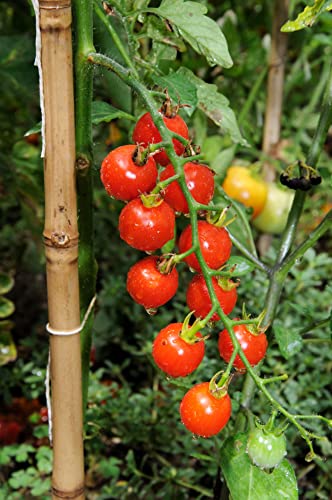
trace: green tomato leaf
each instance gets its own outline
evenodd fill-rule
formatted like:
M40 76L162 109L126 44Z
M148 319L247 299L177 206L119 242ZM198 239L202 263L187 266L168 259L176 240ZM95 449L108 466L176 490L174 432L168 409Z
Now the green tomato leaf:
M92 104L92 123L96 125L102 122L109 122L115 119L119 118L123 118L128 119L135 122L136 118L135 117L108 104L108 103L100 101L93 101Z
M281 462L279 466L269 472L264 471L252 464L246 452L247 438L246 434L240 433L226 440L224 445L221 450L221 461L222 471L232 498L236 499L265 500L285 499L290 500L294 500L298 499L298 492L295 474L291 464L285 459Z
M6 298L2 297L0 297L0 320L9 316L14 312L15 308L13 302Z
M206 16L207 8L203 5L197 2L178 0L163 0L158 8L151 8L147 10L156 14L166 19L177 29L179 33L193 48L197 52L205 56L209 64L213 66L218 64L226 68L231 67L233 63L228 50L227 42L218 24L210 18Z
M246 259L242 257L238 256L231 256L227 262L227 266L223 269L222 275L224 272L228 273L230 277L237 277L245 275L252 271L255 267L253 263Z
M190 116L195 110L197 106L198 101L197 96L197 90L195 84L185 75L181 73L177 72L176 73L172 73L167 76L157 77L153 77L156 84L163 88L166 88L172 100L186 106L182 109Z
M0 366L2 366L10 362L14 361L17 357L17 350L10 331L0 331Z
M165 22L161 19L157 17L153 16L149 16L147 20L146 26L147 30L147 35L155 42L159 42L165 46L175 49L176 51L183 52L187 49L182 39L178 37L176 33L172 33L167 28Z
M0 272L0 294L2 295L7 293L13 288L14 284L14 280L8 274Z
M197 107L203 111L215 124L219 126L222 133L229 134L234 143L239 143L245 146L248 145L247 141L243 138L239 129L234 112L229 106L229 101L225 96L219 93L216 85L212 84L208 84L196 76L189 69L182 67L177 72L177 74L185 75L196 87L198 103Z
M301 350L303 342L302 337L295 331L291 328L284 327L279 324L274 324L273 330L274 330L275 337L278 343L281 355L286 359L288 359L295 354Z
M315 0L314 5L308 6L299 14L295 20L286 22L281 29L282 32L291 32L303 29L304 28L311 27L317 20L320 15L325 12L332 10L332 0Z

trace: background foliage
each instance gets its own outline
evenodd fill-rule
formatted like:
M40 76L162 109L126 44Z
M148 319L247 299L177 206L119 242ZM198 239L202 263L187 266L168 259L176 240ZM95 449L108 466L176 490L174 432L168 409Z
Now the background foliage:
M220 461L219 450L221 442L232 435L233 420L216 440L193 439L178 420L178 405L187 386L212 376L220 368L215 339L208 342L206 359L195 374L182 381L170 381L155 369L150 353L153 337L168 322L182 319L186 313L184 295L189 276L184 267L179 267L181 287L175 299L151 318L130 299L125 290L125 273L140 255L120 241L117 232L117 217L122 205L106 196L100 185L99 172L101 160L111 148L128 142L133 125L130 115L136 116L143 110L128 88L109 72L96 69L94 101L105 101L128 115L119 114L109 123L105 122L105 109L94 107L94 168L95 246L98 265L98 308L94 325L94 354L91 364L92 370L86 428L86 459L88 492L91 499L126 498L172 498L183 499L212 497L221 485L216 481ZM44 381L48 344L44 331L47 316L42 238L43 210L43 181L39 136L24 137L25 132L39 121L37 74L34 65L34 19L28 2L1 2L0 21L0 83L2 98L0 106L0 176L1 222L0 229L1 271L14 279L15 285L5 296L15 304L11 330L17 351L17 359L0 367L1 422L13 419L20 425L16 443L3 440L0 452L0 497L10 499L29 497L47 498L51 456L47 438L47 426L39 411L44 404ZM272 2L247 0L234 7L234 2L199 2L196 7L208 5L210 15L221 26L235 65L227 70L208 66L205 57L192 52L194 41L179 27L183 40L173 32L168 32L168 45L164 44L165 25L154 15L145 23L139 18L130 42L135 50L139 42L139 66L151 84L165 84L165 75L183 65L220 91L228 100L240 124L242 135L251 147L242 142L235 147L228 135L221 135L218 124L203 113L199 105L193 114L186 108L180 112L188 122L190 132L221 180L234 157L248 163L262 159L261 147L266 93L267 62L271 28ZM274 340L262 370L270 376L288 372L289 380L276 388L276 396L296 413L320 413L331 419L330 385L332 364L329 332L326 326L312 329L319 321L328 317L330 309L331 244L327 236L299 262L288 278L274 328L277 339L286 335L293 339L292 348L282 351ZM304 159L318 118L318 111L331 60L331 14L324 13L312 30L296 32L289 37L282 130L279 159L275 163L277 170L296 158ZM331 444L329 440L318 441L318 451L325 459L305 462L306 446L292 427L287 429L288 457L295 468L299 483L299 494L302 499L329 499L332 473ZM331 162L331 140L329 136L320 159L323 183L307 202L297 238L300 242L320 218L327 203L332 203L330 192ZM241 279L240 296L249 311L259 312L267 280L260 272L254 271ZM122 60L97 14L95 38L96 48ZM270 413L264 398L258 395L254 401L253 411L264 421ZM233 388L233 407L237 410L242 380L236 379ZM274 237L265 261L272 262L278 237ZM125 41L125 28L115 19L111 23ZM307 2L292 1L291 11L298 13ZM323 434L326 430L316 421L313 431ZM240 117L252 95L248 112ZM143 0L134 4L143 8L148 3ZM144 61L157 68L157 75Z

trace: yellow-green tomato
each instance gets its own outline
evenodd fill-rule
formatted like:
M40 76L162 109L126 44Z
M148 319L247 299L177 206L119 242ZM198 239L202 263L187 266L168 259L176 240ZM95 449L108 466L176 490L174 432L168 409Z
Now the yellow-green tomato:
M234 165L229 167L224 181L222 186L227 195L240 202L244 205L253 209L252 219L256 218L263 210L267 196L267 184L260 176L253 174L250 168Z
M266 203L261 213L254 219L253 224L256 228L265 233L278 234L282 233L285 227L294 196L293 192L288 191L281 189L273 183L268 183L268 189Z

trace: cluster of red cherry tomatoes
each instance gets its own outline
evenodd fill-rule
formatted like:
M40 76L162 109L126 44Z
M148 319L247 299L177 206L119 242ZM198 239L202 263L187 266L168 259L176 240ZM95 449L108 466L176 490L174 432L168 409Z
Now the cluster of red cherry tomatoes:
M158 251L175 236L176 215L189 213L189 206L173 167L163 147L149 155L149 145L162 142L162 138L149 113L145 113L137 122L133 134L134 145L120 146L109 153L102 163L101 180L110 197L127 202L119 216L119 236L131 247L149 253ZM159 332L153 344L153 357L158 367L171 377L184 377L193 372L202 361L205 349L203 336L197 329L199 319L203 319L211 312L212 304L207 284L201 270L201 266L193 247L193 231L190 223L182 232L177 243L179 251L178 255L148 255L130 267L127 277L127 291L133 299L151 313L171 299L178 289L178 275L176 264L183 260L195 274L188 286L186 298L188 307L198 320L193 325L189 325L189 315L183 323L171 323ZM216 434L225 426L231 415L231 401L225 389L209 382L196 385L187 392L180 405L181 418L186 427L195 434L206 437ZM218 270L227 262L231 254L232 244L227 229L204 219L197 221L197 234L202 257L210 270ZM193 199L200 204L208 205L214 196L214 174L209 167L196 161L189 161L183 165L185 183ZM254 365L264 357L267 345L265 334L253 335L245 325L237 325L234 330L250 363ZM221 308L228 316L237 302L237 284L228 278L221 278L217 275L212 277L212 286ZM166 127L188 141L189 137L187 125L179 115L169 116L162 115ZM234 349L229 333L226 329L219 333L219 351L222 358L228 363ZM174 150L179 157L185 154L185 145L177 139L173 139ZM238 354L233 365L241 371L245 368ZM217 321L221 318L215 311L209 321ZM262 336L261 348L257 349L257 339ZM163 183L162 189L158 188L159 181ZM167 183L163 181L175 177Z

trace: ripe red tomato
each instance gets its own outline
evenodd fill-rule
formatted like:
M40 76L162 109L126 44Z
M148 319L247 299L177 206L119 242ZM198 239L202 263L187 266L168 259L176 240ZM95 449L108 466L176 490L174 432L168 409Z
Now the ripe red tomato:
M153 346L152 354L155 362L159 368L172 377L185 377L194 371L200 364L204 356L205 349L203 340L192 343L186 342L180 335L184 323L172 323L160 331L154 341ZM199 332L195 336L202 337Z
M145 147L152 143L153 144L161 142L162 138L149 113L145 113L136 123L133 133L133 141L136 143L141 144ZM178 115L170 118L163 116L163 121L168 129L180 135L186 139L189 139L189 135L188 128L184 120ZM164 166L168 164L169 160L165 151L161 151L154 155L155 161ZM176 154L180 156L184 153L185 147L181 142L176 139L173 139L173 143Z
M146 163L141 166L136 164L133 158L136 149L136 145L123 145L111 151L102 162L101 171L101 180L108 194L118 200L127 201L131 200L139 196L140 194L150 192L156 185L158 173L155 161L152 157L148 157Z
M246 357L250 364L254 366L260 362L265 355L268 345L267 339L265 333L254 334L250 332L246 325L235 325L234 330L235 334ZM233 344L228 331L225 329L219 333L218 347L220 355L226 362L229 362L234 349ZM246 371L245 366L239 356L240 355L236 355L233 366L239 370Z
M178 286L178 273L175 267L167 274L161 273L158 268L158 264L160 260L158 256L149 256L139 261L130 268L127 277L127 290L135 302L139 303L147 309L152 309L157 308L169 301L176 293Z
M218 227L205 221L198 221L198 234L199 242L203 257L207 265L212 269L217 269L223 265L229 258L231 253L232 245L229 235L226 229L222 227ZM183 231L180 236L178 244L180 253L188 251L192 245L192 228L189 224ZM196 271L200 271L200 265L195 254L193 252L183 260L188 264L188 266Z
M196 435L204 437L210 437L220 432L227 423L231 415L232 408L231 403L231 399L227 393L220 398L216 397L209 389L209 382L205 382L193 386L185 395L180 404L180 410L181 420L188 430Z
M126 243L134 248L144 251L151 252L157 250L174 237L175 223L175 214L172 208L163 200L158 205L150 207L145 206L140 198L136 198L128 203L121 211L119 219L119 226L120 236Z
M186 298L187 304L190 310L194 311L194 315L198 318L204 318L210 312L212 305L207 286L203 275L197 273L193 278L188 287ZM214 277L212 277L212 285L223 312L228 315L234 309L237 299L237 293L235 284L230 279L228 285L230 289L228 290L224 289L218 284L218 280ZM211 321L217 321L221 318L215 312L212 316Z
M204 165L192 162L188 162L184 166L185 181L192 196L197 202L207 205L213 197L214 191L214 175L211 169ZM173 180L163 191L163 197L175 211L180 212L185 214L190 213L186 199L178 182ZM175 175L175 171L173 166L170 164L160 173L160 180L163 181Z

